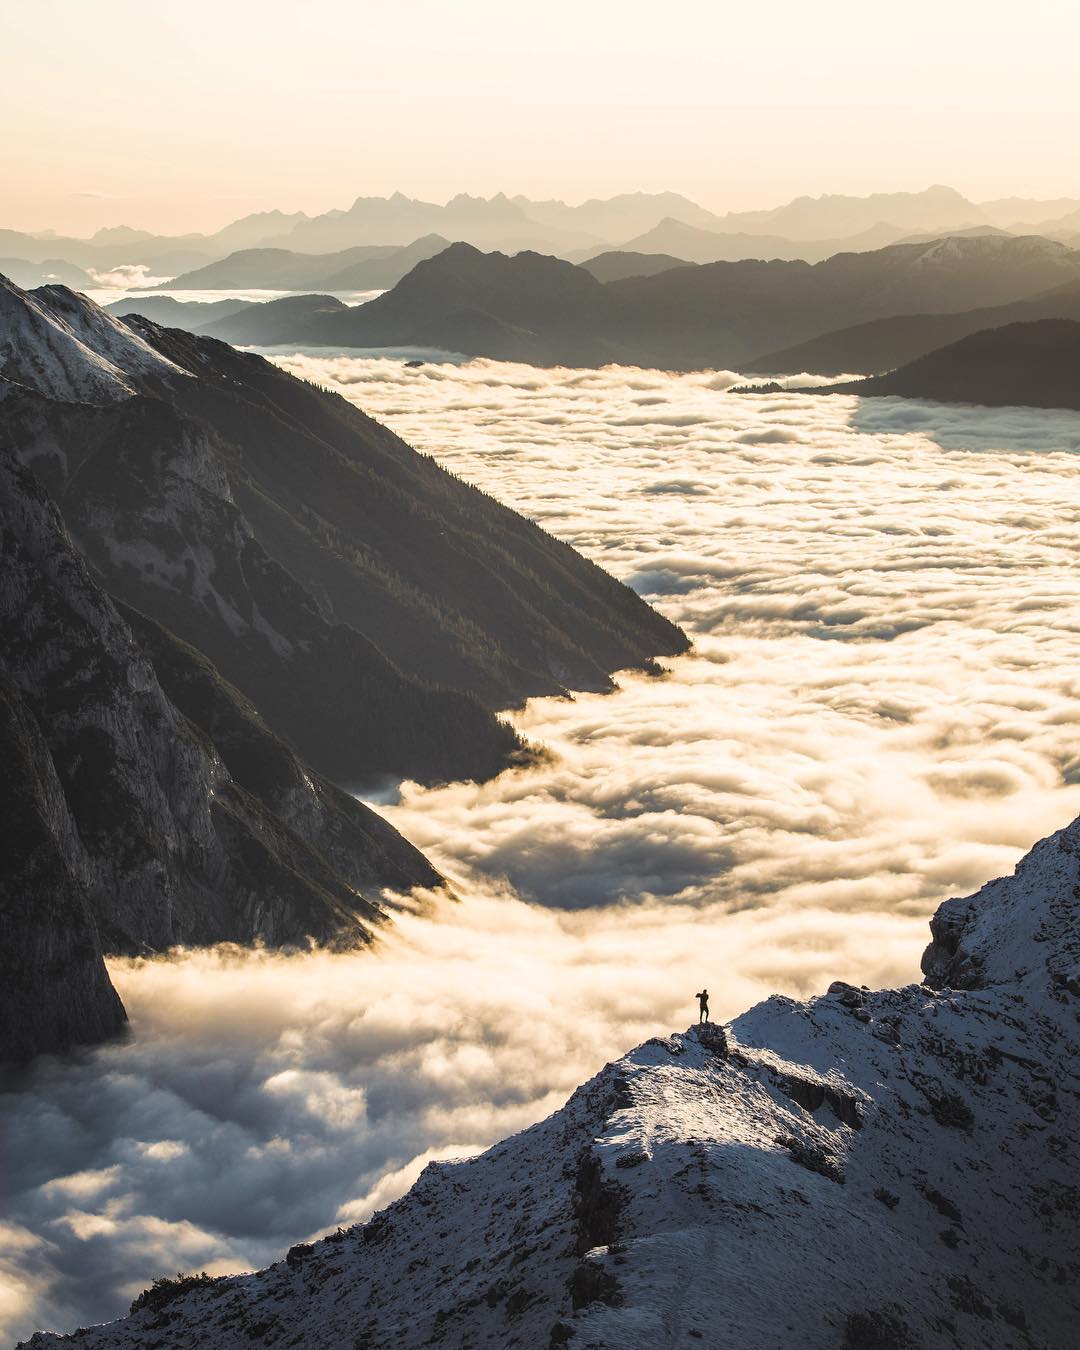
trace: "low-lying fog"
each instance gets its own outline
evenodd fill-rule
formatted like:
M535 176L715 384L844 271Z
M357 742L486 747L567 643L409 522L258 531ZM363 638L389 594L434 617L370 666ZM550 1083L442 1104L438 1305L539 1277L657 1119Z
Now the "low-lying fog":
M277 1259L291 1243L363 1217L402 1191L429 1157L472 1151L552 1110L606 1059L647 1036L694 1020L694 990L709 985L715 1015L730 1016L774 989L803 996L838 978L871 984L914 980L934 904L1009 868L1032 842L1080 813L1079 418L1069 414L939 407L898 401L726 394L733 377L622 370L548 372L482 361L409 370L389 361L292 355L280 364L338 389L422 449L589 553L688 628L696 647L661 679L622 677L617 695L537 702L515 717L522 732L556 752L552 762L481 787L403 788L386 814L453 877L460 901L406 909L376 956L291 958L224 952L112 967L132 1017L133 1039L70 1064L41 1063L3 1107L9 1325L17 1332L114 1316L153 1276L182 1269L232 1270Z

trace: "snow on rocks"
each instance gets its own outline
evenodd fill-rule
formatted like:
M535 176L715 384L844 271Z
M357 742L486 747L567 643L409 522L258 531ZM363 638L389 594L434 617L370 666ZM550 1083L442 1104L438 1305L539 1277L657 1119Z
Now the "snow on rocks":
M704 1345L760 1350L797 1345L811 1350L1062 1349L1073 1344L1080 1304L1077 986L1080 832L1080 821L1033 848L1014 875L940 908L926 962L933 984L874 992L840 984L806 1004L775 996L723 1028L704 1026L649 1041L602 1071L553 1116L470 1161L430 1165L410 1192L368 1223L298 1247L269 1269L241 1277L169 1282L137 1300L130 1318L63 1337L35 1335L34 1350L61 1343L90 1347L270 1346L619 1348Z
M132 396L145 379L185 376L189 373L154 349L136 333L84 297L61 285L49 285L27 293L0 275L0 377L26 385L47 396L79 402L108 403Z

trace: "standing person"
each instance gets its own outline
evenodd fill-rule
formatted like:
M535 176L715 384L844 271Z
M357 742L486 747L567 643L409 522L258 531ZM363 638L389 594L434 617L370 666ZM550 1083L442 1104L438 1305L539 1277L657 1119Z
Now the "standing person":
M709 1016L708 993L707 989L704 989L695 995L699 1003L699 1023L709 1021Z

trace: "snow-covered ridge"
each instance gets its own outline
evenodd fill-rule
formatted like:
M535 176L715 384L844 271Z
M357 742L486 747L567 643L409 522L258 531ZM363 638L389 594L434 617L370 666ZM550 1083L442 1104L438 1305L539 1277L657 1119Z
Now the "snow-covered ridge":
M62 285L49 285L27 293L0 275L0 376L26 385L49 397L93 403L115 402L139 392L144 380L189 375L181 367L162 355L129 328L83 296Z
M61 1337L38 1335L29 1345L154 1346L572 1347L726 1346L738 1350L937 1350L1066 1350L1080 1315L1080 1096L1078 1026L1080 987L1080 821L1037 845L1012 875L940 908L925 961L929 983L876 992L840 984L806 1004L775 996L730 1024L653 1039L603 1070L553 1116L472 1160L429 1166L409 1194L364 1225L291 1249L286 1258L256 1275L159 1284L123 1321Z

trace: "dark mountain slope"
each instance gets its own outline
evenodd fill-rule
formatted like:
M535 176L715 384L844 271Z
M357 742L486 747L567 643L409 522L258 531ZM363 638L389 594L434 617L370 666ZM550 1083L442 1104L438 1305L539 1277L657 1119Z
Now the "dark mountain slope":
M0 929L8 974L0 1001L0 1061L99 1039L122 1022L122 1012L108 982L100 954L161 950L173 945L261 939L275 945L319 941L347 947L365 944L379 919L381 890L441 884L425 859L373 813L302 765L204 659L137 614L122 615L95 581L38 479L0 446L0 673L7 774L5 824L12 826L0 867Z
M622 585L518 515L457 480L340 398L300 381L253 355L136 318L119 323L60 287L26 296L9 287L10 329L29 333L14 366L47 389L77 384L95 391L96 407L13 389L3 415L25 459L43 476L107 589L202 651L318 769L348 781L379 772L425 779L491 775L519 749L515 735L477 701L504 707L536 694L611 687L608 672L687 645L682 634ZM103 326L114 360L106 366L75 336ZM599 291L599 285L567 264L566 270Z
M960 402L998 406L1013 405L1080 410L1080 321L1048 319L1030 323L1018 323L980 332L920 358L898 370L871 379L819 389L814 393L853 393L863 397L895 395L946 402Z
M293 576L317 595L339 621L361 627L401 668L458 688L478 691L487 703L505 706L533 694L572 688L609 688L608 671L639 662L645 654L682 650L686 639L628 589L537 526L457 479L341 398L296 380L259 358L179 333L157 334L157 349L189 364L210 350L214 364L197 386L180 385L177 398L232 437L245 436L243 460L232 477L239 504Z
M238 345L272 346L281 343L307 344L320 342L318 335L324 325L337 315L349 312L349 306L333 296L314 294L284 297L271 301L251 304L242 309L199 325L200 334ZM141 307L133 307L128 313L144 313Z
M180 301L171 296L159 294L148 294L114 302L106 306L106 312L119 319L136 313L163 326L181 327L188 331L198 331L216 320L232 316L252 307L256 302L240 300L225 300L205 302L191 301Z
M797 262L723 262L612 283L607 289L624 310L625 343L651 347L659 364L675 366L731 364L737 366L783 341L801 340L851 323L918 310L933 313L1012 302L1059 284L1080 280L1080 254L1049 240L992 236L937 240L928 244L895 245L871 252L840 254L814 265Z
M744 365L748 371L759 373L875 374L893 369L927 353L976 332L1016 322L1029 322L1049 318L1080 319L1080 282L1072 282L1028 299L1005 305L946 314L904 314L845 328L780 351L754 358Z
M485 254L468 244L454 244L435 257L419 264L388 293L319 324L320 341L336 344L362 346L441 346L473 354L537 362L591 365L626 358L618 337L618 310L605 287L583 269L543 254L524 252L511 257L501 253Z
M5 399L6 421L17 436L21 455L45 481L88 559L112 595L151 615L199 650L253 701L270 725L322 771L347 781L389 772L421 777L488 776L504 765L517 748L517 738L468 695L430 688L403 674L366 636L335 619L264 544L260 535L280 529L288 513L243 472L239 448L219 438L227 426L214 427L175 404L144 394L104 407L49 403L24 390ZM179 384L182 395L205 414L232 418L242 444L292 457L305 445L297 430L281 438L279 417L224 394L220 411L211 406L216 394L192 379ZM274 446L254 440L262 428L278 440ZM299 479L317 466L291 461ZM255 522L242 511L245 502L254 507Z

